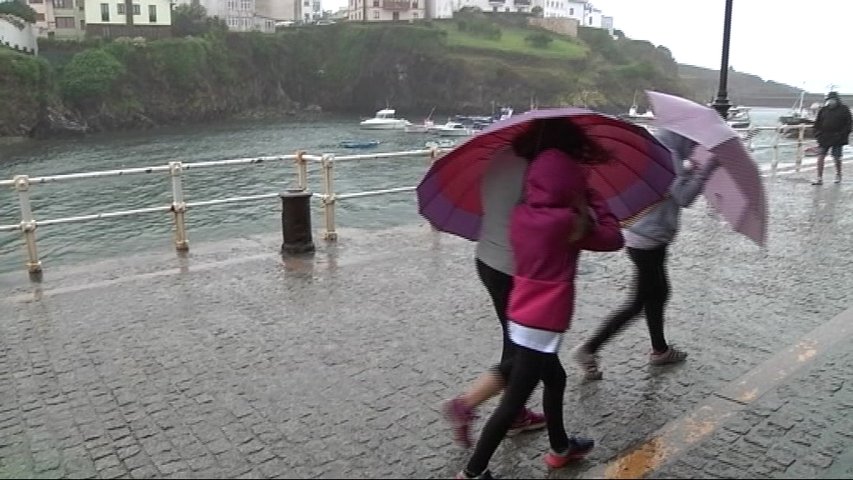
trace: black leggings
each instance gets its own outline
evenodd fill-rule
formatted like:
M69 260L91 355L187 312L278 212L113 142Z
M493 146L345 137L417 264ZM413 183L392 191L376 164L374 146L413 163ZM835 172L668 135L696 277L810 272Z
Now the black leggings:
M635 265L635 271L632 294L627 303L619 310L613 313L597 331L593 337L585 343L586 352L593 353L598 351L602 345L608 341L633 320L637 316L644 310L653 349L661 353L668 348L664 334L664 308L670 294L670 285L668 279L666 265L667 245L650 250L631 248L627 248L628 255Z
M563 452L570 446L563 422L563 400L566 383L566 374L556 353L548 354L529 349L523 346L513 345L514 360L504 392L499 405L487 422L482 431L474 452L466 467L468 473L478 475L486 469L492 456L512 424L524 407L539 381L543 380L543 404L551 448L557 452Z
M491 267L477 258L476 265L478 276L490 295L502 328L503 345L500 363L493 368L500 374L506 383L509 374L516 347L509 338L507 326L507 315L509 299L513 284L513 277Z

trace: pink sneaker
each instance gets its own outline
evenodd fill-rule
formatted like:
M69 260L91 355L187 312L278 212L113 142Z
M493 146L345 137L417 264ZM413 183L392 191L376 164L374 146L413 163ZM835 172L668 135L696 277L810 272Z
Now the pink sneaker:
M583 459L594 447L594 440L583 437L569 437L569 448L565 452L557 453L552 451L546 454L544 458L545 463L552 469L559 469L574 461Z
M542 414L536 413L525 407L522 412L512 425L507 433L507 436L513 436L526 431L531 431L540 429L546 427L546 417Z
M473 444L470 431L472 422L478 418L474 410L469 407L459 398L454 398L444 404L443 409L445 417L452 425L455 441L465 448L470 448Z

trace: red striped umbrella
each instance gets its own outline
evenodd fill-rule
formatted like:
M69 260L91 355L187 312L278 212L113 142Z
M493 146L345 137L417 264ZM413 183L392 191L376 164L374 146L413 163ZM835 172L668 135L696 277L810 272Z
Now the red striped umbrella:
M573 123L611 154L611 162L586 166L589 186L599 192L617 218L625 221L666 196L674 175L670 152L644 128L607 115L580 108L556 108L535 110L497 122L457 147L434 163L417 187L419 211L436 229L457 235L470 240L477 240L480 233L482 210L480 185L487 166L496 155L511 145L514 139L526 132L537 118L558 118Z

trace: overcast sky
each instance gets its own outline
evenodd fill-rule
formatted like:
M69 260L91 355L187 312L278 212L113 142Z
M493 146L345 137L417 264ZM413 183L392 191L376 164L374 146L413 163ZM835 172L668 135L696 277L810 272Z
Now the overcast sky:
M853 66L851 62L853 42L848 32L853 20L853 2L846 0L733 0L730 65L737 70L815 92L825 92L830 85L843 92L853 93ZM616 29L623 30L628 37L648 40L657 45L665 45L671 50L676 61L716 69L720 67L725 0L597 0L592 3L605 14L613 16Z
M774 80L814 92L825 92L832 83L840 92L853 93L853 39L848 32L853 23L853 0L734 0L730 54L730 65L739 71L757 75L767 80ZM606 15L614 16L615 27L631 38L648 40L654 44L668 46L677 62L718 69L720 65L725 0L596 0L592 3ZM347 0L322 0L324 10L335 10L347 4Z

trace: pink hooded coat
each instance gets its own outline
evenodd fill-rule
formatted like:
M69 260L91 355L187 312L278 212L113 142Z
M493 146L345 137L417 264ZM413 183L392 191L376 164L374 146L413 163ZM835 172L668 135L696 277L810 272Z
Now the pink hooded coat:
M510 240L513 251L515 265L514 286L510 294L509 319L525 327L561 333L569 328L574 306L574 282L579 254L582 249L596 251L613 251L621 249L624 244L619 223L597 191L588 189L583 168L560 150L550 149L538 155L528 168L525 180L523 202L513 209L510 226ZM574 244L568 242L578 219L574 206L579 195L586 195L593 225L589 234Z

